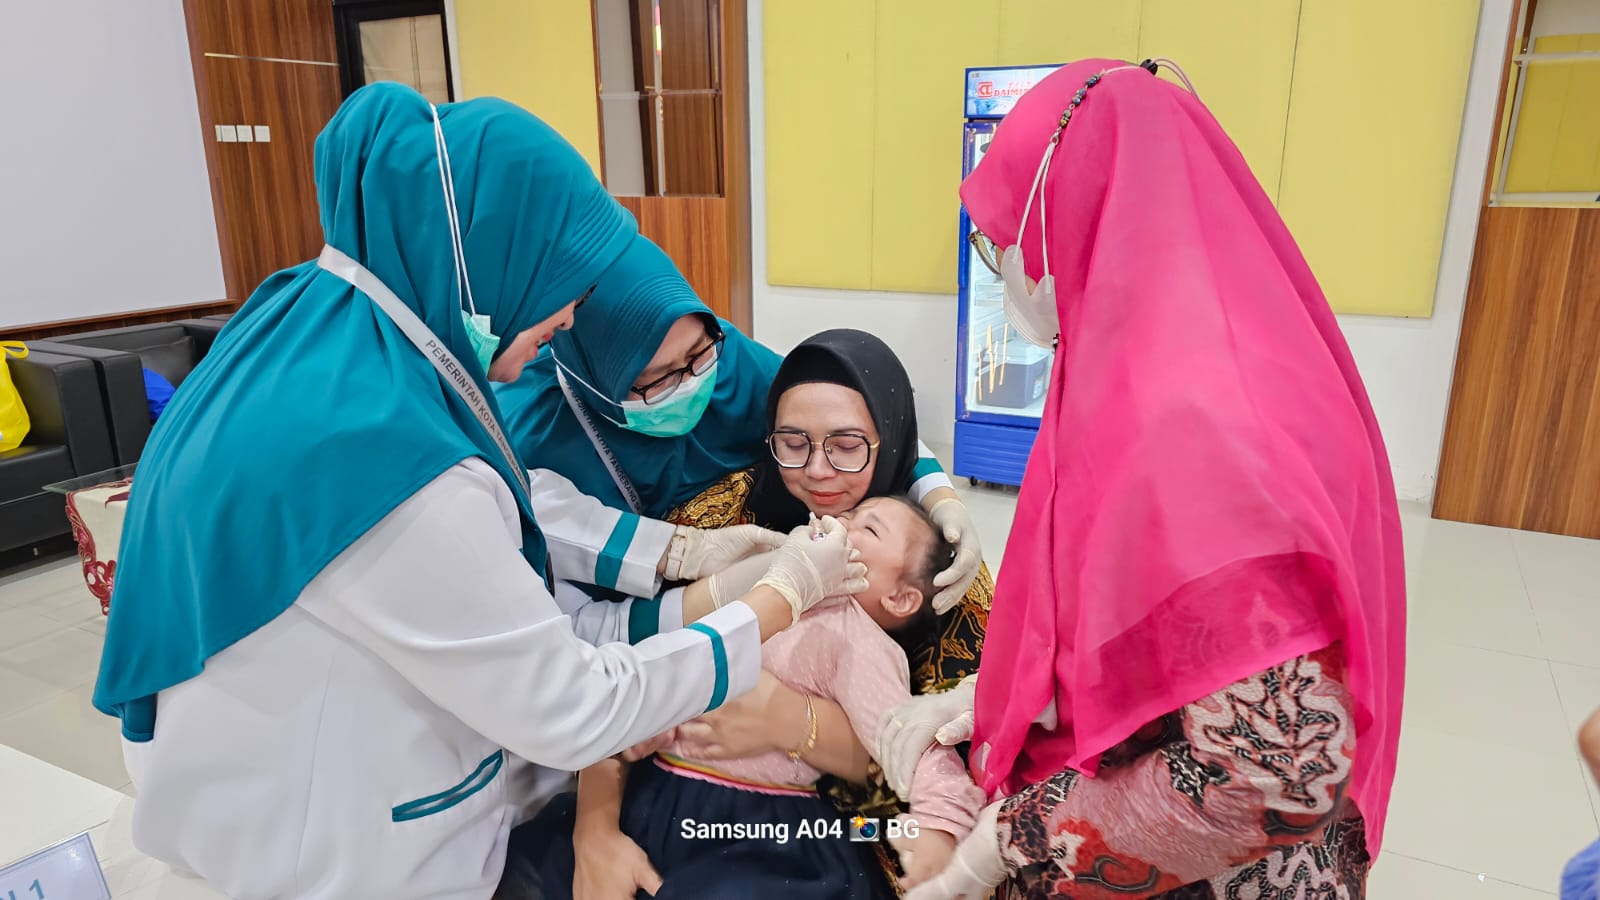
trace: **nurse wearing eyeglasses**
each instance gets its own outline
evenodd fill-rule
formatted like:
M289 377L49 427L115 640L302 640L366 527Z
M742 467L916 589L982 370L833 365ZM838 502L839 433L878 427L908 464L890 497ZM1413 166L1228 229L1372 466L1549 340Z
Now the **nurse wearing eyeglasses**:
M671 514L728 478L769 457L765 404L782 358L713 315L658 246L640 239L598 283L577 327L557 335L515 383L496 387L513 445L540 468L531 473L534 504L550 540L584 562L576 571L558 571L558 577L626 597L656 598L663 582L692 581L782 542L781 536L757 527L692 527ZM972 521L932 453L919 444L917 463L896 490L907 492L929 509L961 551L951 567L938 578L937 609L954 608L977 575L983 554ZM660 622L630 621L627 632L638 638L679 620L676 609L662 608Z

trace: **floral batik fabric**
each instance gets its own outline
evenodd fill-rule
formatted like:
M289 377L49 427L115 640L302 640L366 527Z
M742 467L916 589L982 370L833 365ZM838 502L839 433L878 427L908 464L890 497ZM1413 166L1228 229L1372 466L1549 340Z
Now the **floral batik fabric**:
M1068 769L1005 800L997 823L1003 856L1014 877L997 895L1001 900L1143 898L1177 900L1358 900L1363 897L1369 862L1362 819L1345 797L1355 746L1352 702L1344 683L1343 656L1337 644L1246 678L1160 719L1104 756L1095 779Z

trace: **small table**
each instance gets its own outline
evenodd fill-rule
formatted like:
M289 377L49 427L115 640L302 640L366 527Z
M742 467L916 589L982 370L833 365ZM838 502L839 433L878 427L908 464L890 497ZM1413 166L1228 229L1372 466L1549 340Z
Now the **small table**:
M66 512L77 544L85 582L91 594L99 601L102 614L109 615L109 604L114 581L116 561L131 483L137 463L43 486L45 490L64 495L66 499Z

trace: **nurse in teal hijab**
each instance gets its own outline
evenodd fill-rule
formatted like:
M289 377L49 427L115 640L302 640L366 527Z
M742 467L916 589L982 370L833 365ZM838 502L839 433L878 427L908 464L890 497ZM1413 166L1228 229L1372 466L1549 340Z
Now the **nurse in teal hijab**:
M765 453L765 399L782 358L712 314L661 249L642 236L600 280L580 326L558 335L514 383L495 386L507 418L507 431L519 452L567 478L580 491L611 506L658 520L727 474L752 467ZM646 372L656 357L663 357L662 372ZM597 441L609 452L614 468L597 449Z
M232 320L157 423L133 483L94 705L121 720L127 764L139 793L132 837L143 852L203 877L231 897L489 897L498 878L511 828L533 763L571 772L748 692L759 673L760 642L845 583L849 550L841 528L822 541L797 540L769 583L692 628L634 645L585 645L548 592L548 550L529 504L526 467L506 439L490 381L513 379L553 334L570 325L579 302L639 240L634 221L601 187L582 158L541 120L504 101L485 99L435 108L409 87L381 83L353 93L316 141L314 166L325 247L319 259L271 276Z

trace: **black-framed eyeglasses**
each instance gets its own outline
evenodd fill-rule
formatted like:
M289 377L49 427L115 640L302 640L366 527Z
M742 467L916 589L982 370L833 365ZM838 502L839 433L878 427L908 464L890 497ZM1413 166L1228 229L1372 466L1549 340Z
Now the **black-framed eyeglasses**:
M998 276L1001 274L999 265L1000 253L995 244L980 231L975 228L968 234L968 240L982 263L994 274Z
M800 469L808 465L815 448L822 448L825 458L836 471L853 474L863 471L871 462L873 453L882 442L869 442L864 435L853 433L834 433L826 435L819 441L812 440L805 431L781 429L771 433L767 442L774 459L781 468Z
M673 395L687 376L704 376L720 358L726 336L720 329L708 336L710 341L694 353L688 364L672 371L644 385L635 385L630 392L637 395L647 404L658 403Z

